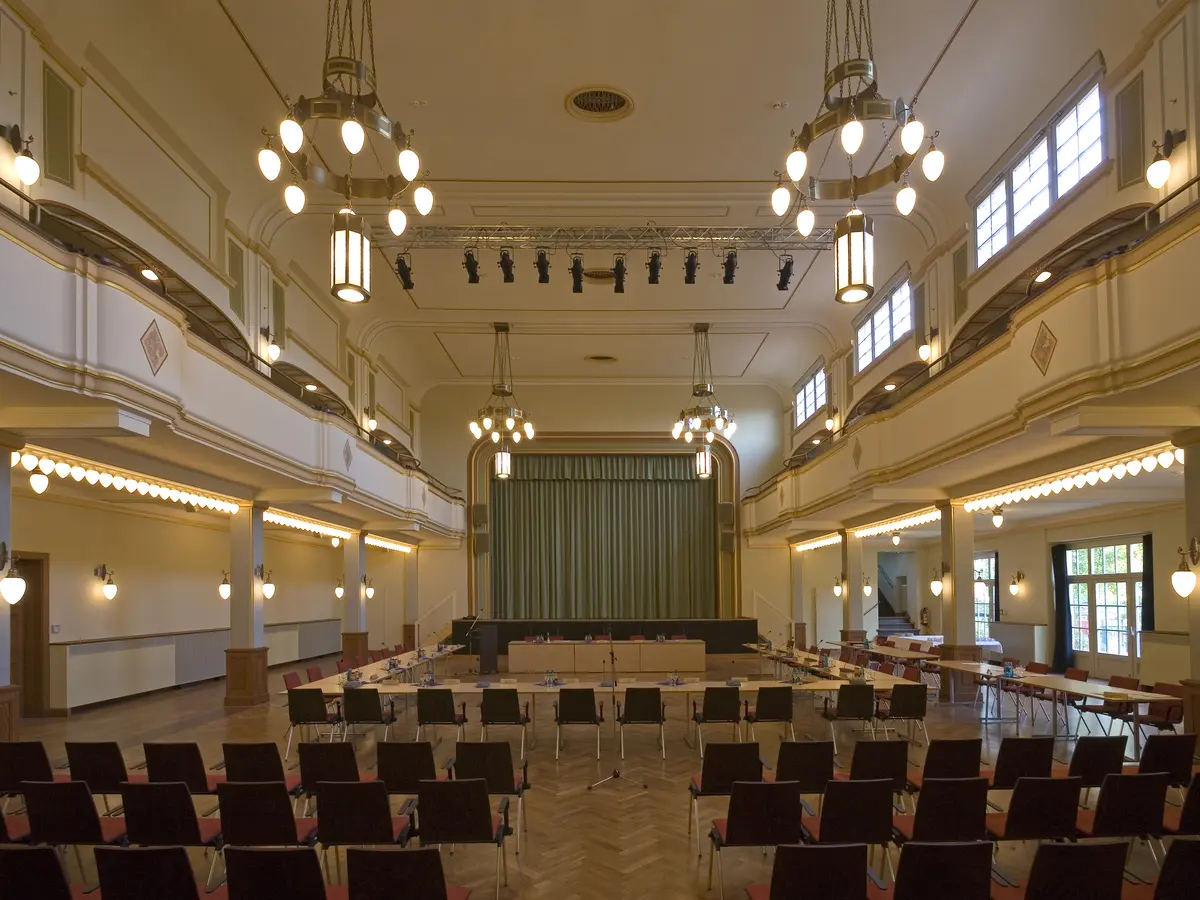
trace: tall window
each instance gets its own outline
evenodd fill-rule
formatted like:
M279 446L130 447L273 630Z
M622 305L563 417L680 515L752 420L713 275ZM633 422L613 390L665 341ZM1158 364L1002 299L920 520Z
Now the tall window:
M798 427L809 419L824 407L827 403L826 382L826 375L824 369L819 369L810 379L797 389L795 400L795 423Z
M1060 197L1068 192L1083 176L1099 165L1102 159L1101 136L1101 108L1098 84L1090 90L1079 103L1065 113L1055 127L1057 172L1057 192Z
M1025 158L1016 164L1012 174L1013 196L1013 230L1014 236L1024 230L1027 225L1047 210L1050 205L1050 190L1048 144L1044 137Z
M998 568L998 553L981 553L974 556L974 584L973 588L975 635L976 642L990 639L990 624L997 619L998 597L997 572Z
M993 256L1007 244L1008 237L1007 226L1007 184L1002 182L976 206L976 231L977 265L981 265Z
M1141 629L1142 609L1143 546L1140 540L1102 543L1067 550L1067 578L1071 628L1072 649L1078 653L1089 653L1130 658L1135 654L1140 657L1140 641L1135 637Z
M904 335L911 331L912 325L911 292L909 283L905 280L889 294L859 326L857 337L857 365L859 373L879 358Z

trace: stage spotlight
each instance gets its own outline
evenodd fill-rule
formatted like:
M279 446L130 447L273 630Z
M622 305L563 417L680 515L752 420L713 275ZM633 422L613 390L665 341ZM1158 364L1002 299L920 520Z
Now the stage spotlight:
M398 254L396 261L396 269L403 286L407 290L412 290L414 286L413 282L411 264L411 258L405 254Z
M696 276L699 266L698 254L696 250L692 249L687 251L685 262L685 284L692 285L696 283Z
M648 284L655 285L659 284L662 262L660 250L651 250L646 265L648 272Z
M464 252L464 256L463 267L467 270L469 284L479 284L479 277L477 251L474 249L469 249Z
M543 249L537 249L535 259L535 267L538 273L538 284L547 284L551 281L549 273L550 265L547 251Z
M625 259L624 255L616 255L613 266L614 284L614 293L624 293L625 289L625 279L627 271Z
M736 270L738 266L737 259L737 250L729 250L726 255L723 265L724 271L723 284L733 284Z
M515 265L511 250L503 248L500 252L500 258L498 264L502 271L504 283L515 283Z
M778 271L779 279L777 286L778 290L786 292L789 288L789 283L793 273L793 268L794 262L792 256L784 256L780 258L781 266Z
M572 257L572 263L570 269L572 280L572 292L578 294L583 292L583 257L577 254Z

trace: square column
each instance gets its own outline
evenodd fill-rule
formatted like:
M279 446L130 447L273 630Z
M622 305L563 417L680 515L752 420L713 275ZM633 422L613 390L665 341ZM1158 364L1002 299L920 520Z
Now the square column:
M20 715L20 688L11 684L10 660L11 656L11 609L7 603L0 601L0 741L18 740L18 726ZM25 473L23 468L14 469L9 465L11 451L23 449L24 439L0 431L0 500L0 541L6 546L9 557L15 551L11 526L11 490L14 473ZM8 573L6 564L0 571L0 579Z
M982 652L976 642L974 630L974 559L973 514L966 512L961 503L941 503L940 538L941 557L938 566L943 575L941 597L943 642L940 656L945 659L979 661ZM956 697L973 697L969 689L973 682L972 678L964 673L954 673L952 677L956 680ZM950 678L942 677L942 699L949 699Z
M804 596L805 584L803 576L802 554L796 552L789 546L791 580L790 613L792 624L792 636L796 647L802 649L808 647L808 636L807 632L808 622L805 611Z
M843 625L841 636L842 641L861 642L867 637L864 629L863 602L862 540L849 531L842 531L841 551L842 557L842 573L844 580L842 599L843 607Z
M1194 729L1200 726L1200 587L1196 587L1188 598L1188 611L1190 663L1190 677L1182 679L1185 695L1184 705L1185 721L1185 730L1194 733ZM1184 478L1185 532L1182 536L1182 547L1187 550L1193 538L1200 539L1200 436L1193 431L1187 433L1188 438L1198 442L1187 444L1180 438L1175 439L1176 446L1182 446L1185 454L1183 474ZM1156 554L1174 554L1176 548L1168 545L1160 548L1156 545ZM1158 588L1159 592L1173 590L1169 581L1163 586Z
M408 553L405 562L404 605L402 624L403 644L414 649L417 645L417 634L416 621L420 612L419 595L419 572L420 554L416 551Z
M343 606L342 655L348 662L360 657L366 660L369 644L369 636L366 619L366 600L363 579L366 573L365 542L366 532L359 532L343 540L344 558L343 582L344 586Z
M267 504L255 503L241 508L230 520L230 645L226 653L226 706L248 706L268 701L267 674L268 650L264 638L263 553L263 514Z

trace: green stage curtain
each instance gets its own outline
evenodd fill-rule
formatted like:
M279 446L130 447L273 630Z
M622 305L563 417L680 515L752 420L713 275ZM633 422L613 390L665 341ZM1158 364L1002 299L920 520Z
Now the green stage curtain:
M696 478L693 455L550 455L513 453L512 478L491 480L491 513L493 615L499 618L711 618L717 616L717 492L713 480Z

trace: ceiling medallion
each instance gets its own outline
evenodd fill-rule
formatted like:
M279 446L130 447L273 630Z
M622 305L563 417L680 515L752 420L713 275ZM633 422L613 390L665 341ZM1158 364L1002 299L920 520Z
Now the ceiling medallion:
M534 427L517 404L512 387L511 360L508 336L510 329L507 323L496 323L492 382L492 392L483 408L479 410L475 419L469 425L469 430L477 441L490 432L491 442L501 445L498 452L505 454L509 451L508 441L518 445L522 439L532 440L534 436ZM497 473L499 477L507 477L507 473L500 475L500 456L497 460ZM507 455L504 456L504 466L509 466Z
M284 200L291 214L300 214L307 202L304 183L339 194L345 205L335 216L330 238L331 294L351 304L370 300L370 234L365 222L353 212L353 199L388 200L392 205L387 217L390 230L398 237L405 231L408 216L400 204L401 195L421 176L421 162L412 145L413 134L388 116L376 91L375 56L371 0L328 0L326 39L322 94L313 98L302 97L291 105L275 133L263 128L267 144L258 152L258 165L263 176L272 183L281 175L282 159L272 144L278 138L292 175L284 191ZM340 140L348 160L345 175L334 171L315 142L321 120L339 123ZM368 130L390 142L399 173L389 173L369 139ZM433 194L427 185L419 182L412 193L412 204L420 215L427 216L433 207ZM372 176L354 175L354 164L363 148L369 148L382 173Z
M839 0L827 0L824 95L816 118L792 134L795 143L785 162L786 178L797 186L799 207L796 222L797 231L806 238L815 227L815 213L810 207L811 200L849 200L852 208L835 226L834 258L835 294L837 301L850 304L867 301L874 293L874 240L872 219L857 208L858 197L904 181L895 198L899 212L906 217L915 207L916 191L909 184L908 172L925 140L924 125L914 117L913 103L879 97L873 53L872 27L869 0L846 0L839 16ZM902 123L900 134L901 152L881 167L862 175L854 175L854 157L863 144L865 120ZM821 179L819 169L804 182L810 148L817 139L834 130L840 131L840 144L848 159L850 177ZM944 154L934 145L935 130L922 161L922 170L928 181L937 181L944 167ZM784 175L777 172L778 183L770 198L775 215L783 216L794 206L790 190L784 185Z
M736 429L732 411L718 406L714 395L709 343L709 324L698 323L693 326L695 337L693 373L692 406L682 410L671 432L673 439L682 439L689 444L699 435L703 435L705 444L711 444L719 433L730 439ZM697 458L697 471L699 475L702 462ZM699 453L706 453L708 448L704 446ZM704 465L709 465L707 458Z

